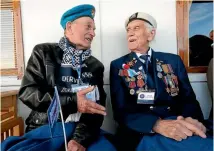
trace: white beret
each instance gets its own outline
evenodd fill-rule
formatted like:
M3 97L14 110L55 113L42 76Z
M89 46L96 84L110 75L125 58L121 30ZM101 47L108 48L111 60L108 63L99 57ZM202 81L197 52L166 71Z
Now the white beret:
M146 13L141 12L137 12L135 13L129 17L127 19L125 22L125 27L127 27L127 26L131 21L136 20L142 20L146 22L155 28L157 28L157 23L155 19L150 15Z

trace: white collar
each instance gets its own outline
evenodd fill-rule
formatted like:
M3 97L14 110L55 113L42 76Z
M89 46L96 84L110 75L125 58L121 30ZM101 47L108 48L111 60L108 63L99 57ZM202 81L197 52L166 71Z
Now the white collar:
M150 46L148 51L147 54L148 55L149 55L148 59L151 63L152 50ZM140 59L139 57L142 55L146 55L146 54L136 53L137 57Z

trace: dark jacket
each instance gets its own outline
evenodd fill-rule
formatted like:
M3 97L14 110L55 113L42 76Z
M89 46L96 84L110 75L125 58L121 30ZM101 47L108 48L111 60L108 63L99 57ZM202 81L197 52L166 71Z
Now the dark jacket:
M111 62L110 71L110 82L111 98L115 120L117 121L119 125L118 132L121 139L126 138L134 138L126 142L122 143L131 146L127 144L135 139L135 147L141 138L137 139L137 135L142 138L143 135L151 135L152 129L154 125L159 118L163 119L168 118L175 116L181 115L185 117L191 117L203 121L203 116L198 102L189 81L188 76L183 63L179 56L172 54L152 51L151 63L149 65L149 73L153 80L154 84L155 96L154 104L137 104L137 93L131 94L131 89L133 93L138 91L137 80L138 79L137 75L133 78L135 83L134 89L130 88L130 83L133 81L127 81L128 76L121 76L119 75L121 71L123 64L126 64L136 58L137 62L131 69L136 70L134 71L139 72L142 65L142 63L139 59L135 53L131 53L124 56ZM177 95L172 96L170 92L168 94L166 84L164 81L164 77L169 77L172 82L177 82L171 78L177 77L178 84L174 84L178 89ZM167 67L167 65L171 65L172 70L167 75L162 67ZM162 69L156 68L159 64ZM169 89L171 87L168 85Z
M32 111L26 121L27 126L26 131L29 131L36 128L40 126L48 123L47 116L46 112L49 106L54 93L54 87L56 83L56 79L60 69L63 52L57 43L47 43L41 44L35 46L28 62L19 93L19 99L27 106L32 109ZM82 114L80 120L77 125L72 139L73 139L85 147L89 145L98 137L103 120L103 116L96 114ZM82 63L86 63L86 67L82 68L82 73L87 72L91 72L93 77L83 79L83 81L87 81L90 85L97 85L99 90L100 95L100 99L99 101L101 105L105 106L105 102L106 96L105 92L103 88L103 77L104 67L102 63L92 56L86 60ZM60 100L62 108L63 116L64 120L69 116L67 115L77 112L77 100L76 93L60 93ZM74 77L78 78L77 73Z

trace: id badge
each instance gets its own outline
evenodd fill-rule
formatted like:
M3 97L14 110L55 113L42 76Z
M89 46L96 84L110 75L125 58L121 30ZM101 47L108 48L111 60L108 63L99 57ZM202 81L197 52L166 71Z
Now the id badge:
M138 98L137 103L140 104L154 104L155 92L156 91L143 91L145 92L141 92L138 94Z
M96 91L97 87L95 87L92 91L86 94L86 98L92 101L96 102L97 98L96 96L99 94L96 94ZM90 85L88 84L83 84L81 85L75 84L73 85L72 86L72 92L76 92L81 90L84 89L88 88Z

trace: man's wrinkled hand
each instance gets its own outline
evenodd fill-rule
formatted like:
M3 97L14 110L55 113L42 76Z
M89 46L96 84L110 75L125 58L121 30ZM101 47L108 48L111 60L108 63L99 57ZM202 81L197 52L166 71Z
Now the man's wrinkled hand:
M187 138L188 137L193 135L193 132L187 128L187 127L182 124L181 124L179 120L158 120L153 128L153 131L162 135L166 137L171 138L178 141L182 141L182 140Z
M70 140L68 144L68 151L86 151L86 150L82 145L78 143L74 140Z
M205 135L206 131L206 128L202 123L197 120L190 117L185 118L181 116L176 117L178 118L176 119L181 120L185 121L180 123L185 124L186 127L190 130L196 135L198 135L203 138L206 138L206 133Z
M106 108L92 101L87 99L86 96L87 93L91 92L94 88L94 86L90 86L92 87L89 87L85 89L81 90L77 92L77 107L78 111L82 113L86 113L97 114L106 115L105 109Z

